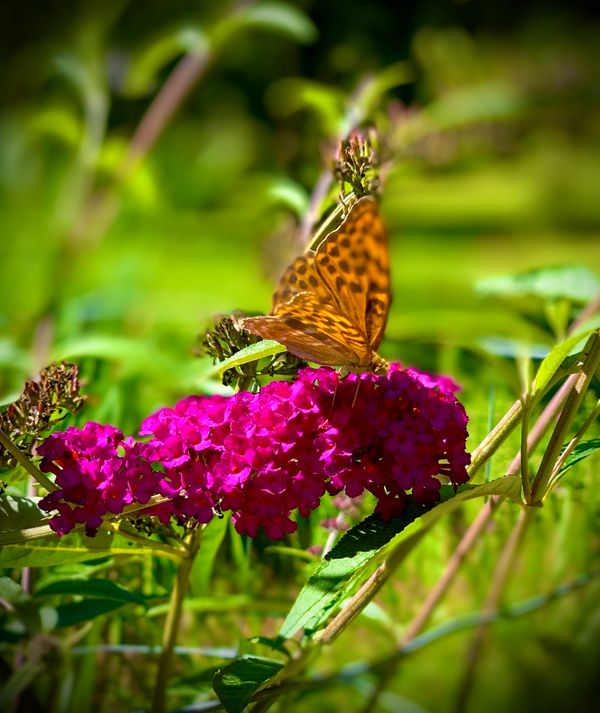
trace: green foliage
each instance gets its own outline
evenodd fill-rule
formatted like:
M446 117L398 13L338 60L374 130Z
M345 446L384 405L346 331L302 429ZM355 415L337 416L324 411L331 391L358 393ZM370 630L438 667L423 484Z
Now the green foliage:
M274 676L282 668L282 664L274 660L253 656L245 656L230 663L218 670L213 679L213 686L220 700L228 713L242 713L250 701L251 697L259 687Z
M518 478L509 476L477 486L462 486L456 495L450 487L445 490L440 504L427 511L410 501L404 515L385 522L376 515L372 515L349 531L340 541L311 576L297 598L280 631L280 636L290 638L301 628L312 632L319 626L337 603L349 593L349 589L369 572L364 568L372 559L381 558L382 547L398 547L395 537L402 532L404 541L408 541L408 546L403 546L403 557L407 556L414 547L418 545L422 535L440 518L462 503L473 498L497 495L520 501L520 482Z

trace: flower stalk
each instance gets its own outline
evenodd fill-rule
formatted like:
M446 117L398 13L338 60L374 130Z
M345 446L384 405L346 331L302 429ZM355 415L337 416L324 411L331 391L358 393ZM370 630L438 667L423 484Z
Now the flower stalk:
M12 441L0 428L0 444L5 450L9 452L16 462L28 472L34 479L37 482L47 490L45 491L52 492L58 490L58 486L43 474L31 461Z
M200 546L201 530L194 530L185 537L186 554L181 560L178 568L174 586L171 596L163 632L162 648L158 663L158 669L153 698L151 713L164 713L168 686L173 667L173 657L183 609L183 602L189 586L189 577Z

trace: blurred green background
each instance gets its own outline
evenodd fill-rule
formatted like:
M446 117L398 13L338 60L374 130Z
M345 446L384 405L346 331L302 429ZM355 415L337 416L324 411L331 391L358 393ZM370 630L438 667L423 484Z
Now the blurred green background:
M381 134L386 173L381 206L391 239L394 300L382 355L449 374L463 384L473 447L519 391L519 362L525 356L540 358L563 331L568 317L600 290L600 141L597 19L584 13L583 4L428 0L420 3L287 1L236 3L146 0L103 2L7 2L0 5L0 286L0 401L9 402L20 390L24 379L55 358L79 362L89 399L79 419L109 421L132 433L148 412L195 390L218 390L220 386L203 378L210 365L191 353L211 316L233 310L268 311L274 280L300 246L296 231L316 185L326 174L338 140L355 124L374 124ZM554 625L544 619L503 627L486 667L476 710L573 710L591 703L599 624L589 592ZM590 567L595 498L581 495L588 471L572 491L566 489L564 508L545 512L517 594L526 597ZM406 622L437 577L464 522L459 518L402 571L399 586L389 595L397 622L371 614L374 631L335 651L332 667L358 655L371 659L400 622ZM448 710L457 640L449 639L412 667L382 710ZM465 575L445 614L479 606L495 554L489 548ZM321 710L355 710L339 689L330 703L323 696ZM547 266L575 268L521 279L495 279ZM507 464L497 461L494 476Z
M27 374L55 357L105 356L120 370L140 371L174 389L180 376L172 373L208 317L235 309L267 311L274 280L296 250L290 227L332 156L336 141L357 119L376 124L386 139L389 171L383 194L383 211L391 233L395 301L389 323L387 355L402 360L419 359L412 346L416 340L461 342L489 335L545 342L544 327L503 310L493 301L474 304L473 287L483 277L565 262L599 268L600 168L597 159L600 125L593 111L599 93L593 70L599 53L594 24L562 7L470 2L428 2L396 7L383 3L218 3L115 2L2 4L3 111L0 123L2 338L0 360L9 369L0 382L0 391L9 394ZM158 96L173 79L185 51L199 53L205 65L184 97ZM142 124L154 100L165 123L155 134ZM156 391L141 412L166 396ZM139 140L146 141L143 160L136 160ZM194 386L184 379L180 392Z

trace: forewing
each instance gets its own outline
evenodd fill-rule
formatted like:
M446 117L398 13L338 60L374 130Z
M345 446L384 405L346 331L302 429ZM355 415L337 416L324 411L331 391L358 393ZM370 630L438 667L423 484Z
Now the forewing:
M325 365L336 366L365 366L369 363L371 351L364 334L346 317L338 313L334 306L319 300L318 296L308 291L296 295L288 302L278 306L274 315L244 319L242 324L244 328L265 338L273 339L285 345L290 352L303 359Z
M295 259L284 272L273 295L271 314L274 314L279 306L292 300L296 295L309 290L318 290L322 293L326 289L322 283L314 264L314 252L310 251Z
M354 204L345 220L337 230L327 235L315 252L314 261L318 274L328 287L341 310L365 336L374 351L383 337L390 301L389 260L385 227L381 219L376 199L364 196Z
M375 352L383 338L391 303L390 266L387 232L376 205L374 210L364 216L365 222L361 231L364 254L369 256L367 263L367 273L369 277L369 285L367 295L366 320L367 333L371 347Z

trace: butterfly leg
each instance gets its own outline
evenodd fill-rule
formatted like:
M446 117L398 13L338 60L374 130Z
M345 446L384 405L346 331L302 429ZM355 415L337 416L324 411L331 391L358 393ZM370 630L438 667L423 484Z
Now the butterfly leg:
M334 389L332 401L331 405L330 414L333 412L335 405L337 393L338 385L339 381L336 381Z
M360 379L357 378L355 394L354 395L352 403L351 408L354 408L358 395L361 383Z

